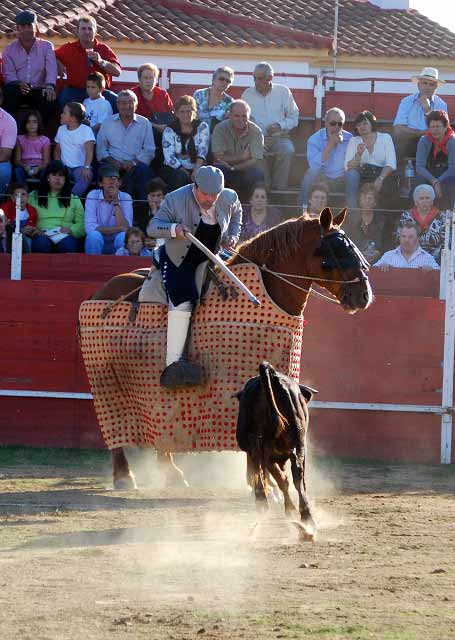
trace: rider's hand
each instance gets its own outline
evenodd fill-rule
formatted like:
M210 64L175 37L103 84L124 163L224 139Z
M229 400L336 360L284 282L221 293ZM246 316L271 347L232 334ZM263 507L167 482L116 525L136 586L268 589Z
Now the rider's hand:
M185 238L185 233L189 231L184 225L180 224L178 224L175 229L176 237L179 238Z

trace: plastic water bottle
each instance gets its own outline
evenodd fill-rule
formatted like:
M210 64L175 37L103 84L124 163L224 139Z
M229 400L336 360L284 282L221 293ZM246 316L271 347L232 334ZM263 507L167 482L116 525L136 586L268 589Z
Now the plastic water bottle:
M411 159L408 159L405 169L404 174L406 187L410 195L411 192L412 186L412 181L415 176L415 172L413 163Z

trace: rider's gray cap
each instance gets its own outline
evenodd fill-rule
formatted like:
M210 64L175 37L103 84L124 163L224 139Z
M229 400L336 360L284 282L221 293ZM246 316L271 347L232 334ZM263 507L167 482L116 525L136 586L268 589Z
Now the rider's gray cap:
M198 188L205 194L219 194L224 188L224 175L220 169L212 166L203 166L198 171L195 178L195 182Z

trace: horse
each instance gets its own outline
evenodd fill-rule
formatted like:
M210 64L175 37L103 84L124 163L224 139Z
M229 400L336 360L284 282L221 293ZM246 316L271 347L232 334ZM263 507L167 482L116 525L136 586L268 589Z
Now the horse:
M347 214L346 208L334 217L330 209L325 208L317 219L308 220L303 216L288 220L238 245L227 265L234 269L247 265L253 265L260 270L263 284L272 304L281 310L288 323L301 319L313 284L320 285L333 296L330 300L339 304L344 311L351 314L367 309L374 299L368 277L369 264L357 248L341 229ZM146 273L134 272L115 276L91 296L91 301L115 301L119 298L137 305L138 293ZM112 455L114 488L127 490L135 487L134 477L130 469L123 446L116 446L115 439L109 445ZM171 463L169 469L179 480L184 481L181 472L175 464L171 453L160 451L159 461ZM114 386L120 381L115 370L112 377ZM298 378L299 358L297 372L294 376ZM105 364L99 362L98 366L102 368ZM265 360L266 354L258 360Z

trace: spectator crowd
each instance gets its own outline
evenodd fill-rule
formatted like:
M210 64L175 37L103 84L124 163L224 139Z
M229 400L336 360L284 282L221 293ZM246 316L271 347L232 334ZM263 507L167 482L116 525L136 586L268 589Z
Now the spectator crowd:
M150 62L137 68L138 85L115 94L111 82L121 74L120 62L112 49L98 39L96 21L89 15L79 18L76 40L57 47L37 35L37 14L25 9L16 15L16 38L3 50L3 86L0 90L0 194L4 215L0 228L0 251L10 251L18 204L24 251L41 252L83 252L90 254L150 255L155 242L145 234L166 193L193 183L201 166L211 164L223 171L226 187L236 190L244 206L242 241L279 223L286 217L273 203L277 192L286 192L295 154L291 133L298 125L300 112L290 89L274 82L274 69L266 62L257 63L253 73L254 85L244 91L240 100L229 95L235 72L225 65L214 70L211 86L180 97L174 104L168 92L158 86L159 69ZM437 69L426 67L414 78L417 91L401 100L391 134L380 131L375 114L362 110L353 121L353 134L346 130L346 116L337 106L326 111L323 127L307 140L307 169L302 178L298 201L300 213L313 218L330 202L345 203L351 211L346 229L369 261L384 270L398 266L438 268L444 239L444 210L453 206L455 195L455 134L451 127L446 103L435 93L441 84ZM407 196L405 210L395 215L388 213L399 197Z

